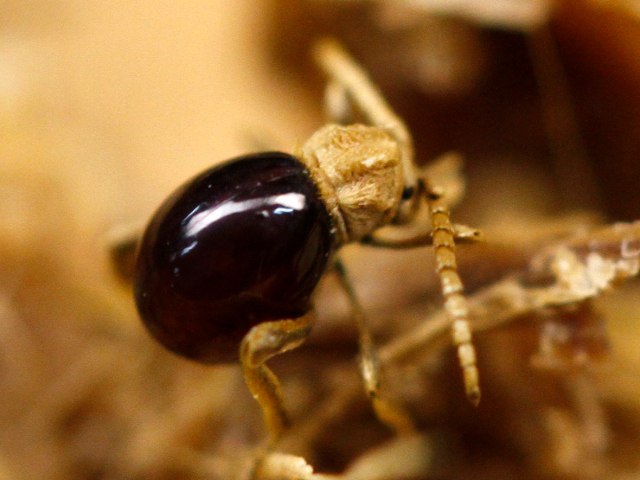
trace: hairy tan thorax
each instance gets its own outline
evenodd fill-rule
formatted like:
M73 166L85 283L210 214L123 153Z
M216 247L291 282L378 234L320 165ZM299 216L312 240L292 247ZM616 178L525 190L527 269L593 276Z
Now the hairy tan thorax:
M329 124L317 131L303 146L301 156L316 182L334 222L336 239L338 245L357 241L377 228L389 222L396 213L401 198L403 186L403 173L400 152L396 141L382 129L358 124L347 126Z

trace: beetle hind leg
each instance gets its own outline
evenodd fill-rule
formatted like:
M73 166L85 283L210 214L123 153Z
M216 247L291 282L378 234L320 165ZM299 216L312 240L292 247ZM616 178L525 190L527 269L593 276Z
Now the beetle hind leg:
M138 250L144 227L144 222L139 221L117 225L107 232L105 240L111 266L115 274L119 281L126 285L132 285L134 281L135 271L135 264Z
M271 369L266 365L266 361L274 356L295 348L303 342L310 332L313 313L308 314L296 319L287 319L261 323L252 328L244 337L240 346L240 359L245 380L252 394L261 406L270 437L269 444L271 445L277 441L289 424L285 410L279 381Z

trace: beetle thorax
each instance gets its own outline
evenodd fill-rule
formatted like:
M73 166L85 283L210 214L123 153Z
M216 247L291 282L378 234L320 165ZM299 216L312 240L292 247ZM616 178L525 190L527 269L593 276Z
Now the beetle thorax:
M338 244L342 244L357 241L377 228L389 222L395 214L400 202L403 186L403 174L400 153L396 141L386 132L379 128L360 125L345 126L329 124L316 132L302 148L302 159L311 172L332 217Z

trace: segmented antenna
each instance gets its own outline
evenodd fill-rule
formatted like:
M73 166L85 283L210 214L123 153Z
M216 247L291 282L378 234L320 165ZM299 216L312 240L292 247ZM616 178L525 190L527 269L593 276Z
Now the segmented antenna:
M463 294L464 286L458 273L455 253L454 228L451 222L449 211L443 199L442 192L436 191L433 187L427 186L427 198L432 224L432 235L436 261L436 270L440 278L445 308L452 322L452 332L453 342L457 349L458 360L462 371L466 395L469 400L473 405L477 406L480 400L479 376L476 361L476 353L472 341L471 329L468 317L469 310L466 298Z
M471 404L478 405L480 398L480 391L475 349L471 340L471 331L468 318L468 307L466 299L463 295L463 285L457 270L455 254L454 228L450 220L449 212L441 192L429 185L426 178L418 179L419 173L414 163L414 152L412 138L406 125L394 112L365 72L336 41L324 39L315 45L316 60L333 81L332 90L343 101L349 99L365 114L371 124L389 133L397 142L400 149L403 164L405 190L410 191L418 184L425 191L432 221L432 241L434 246L438 273L440 277L446 310L452 322L453 342L457 349L459 361L462 370L466 394ZM404 209L401 204L395 219L399 223L409 223L417 214L418 203L409 202ZM392 241L384 246L394 248ZM414 197L419 201L420 197L417 193Z

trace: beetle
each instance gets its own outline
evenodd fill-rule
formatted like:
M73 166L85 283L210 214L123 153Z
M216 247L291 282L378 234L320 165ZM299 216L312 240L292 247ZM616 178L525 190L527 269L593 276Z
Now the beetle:
M462 283L456 267L455 241L476 241L481 234L473 229L452 224L442 190L436 187L414 163L412 139L403 121L394 113L365 72L335 40L322 40L314 47L315 59L328 76L327 101L334 119L343 119L352 104L366 117L368 125L329 123L318 130L294 155L277 151L245 155L212 167L184 184L165 200L150 220L138 247L134 278L135 301L142 321L157 340L175 353L206 363L240 362L248 387L261 406L273 442L288 425L278 379L265 363L270 358L300 345L309 333L314 320L311 297L321 277L330 269L335 270L350 301L360 336L360 371L379 418L397 430L411 430L411 423L406 413L378 395L377 355L362 310L339 256L340 246L356 242L387 248L405 248L433 244L438 272L463 375L466 395L476 405L480 398L477 366ZM379 228L415 224L420 212L427 207L431 220L429 233L389 239Z

